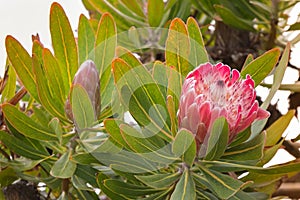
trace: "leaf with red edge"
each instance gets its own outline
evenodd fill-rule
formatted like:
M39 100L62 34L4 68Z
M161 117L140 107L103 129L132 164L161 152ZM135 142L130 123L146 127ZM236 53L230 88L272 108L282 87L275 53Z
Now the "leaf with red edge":
M182 20L178 18L176 18L171 22L170 26L168 36L166 43L166 49L165 53L166 59L166 65L171 67L171 66L175 68L181 75L186 76L191 69L189 63L190 43L188 35L187 27L186 26ZM181 78L180 83L184 82Z
M11 63L21 82L33 98L38 101L39 99L35 80L32 68L32 60L30 56L26 50L24 48L16 39L11 36L7 36L5 41L8 58Z
M251 62L246 66L242 69L241 74L242 77L246 77L247 74L251 75L251 77L255 82L255 86L259 85L263 80L265 78L266 78L273 69L277 63L280 55L280 51L279 48L275 48L266 52L262 55L257 58Z
M68 91L72 83L73 78L78 68L78 62L77 47L74 36L73 31L71 27L68 19L62 7L57 3L53 3L51 7L50 14L50 28L52 43L55 55L62 70L61 71L63 79L62 81L65 86L65 90Z

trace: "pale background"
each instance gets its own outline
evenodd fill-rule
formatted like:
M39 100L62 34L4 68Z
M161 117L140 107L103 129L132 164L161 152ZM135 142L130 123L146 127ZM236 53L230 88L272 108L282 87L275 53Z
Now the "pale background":
M51 43L49 27L49 16L50 6L55 1L49 0L0 0L0 75L2 78L6 61L5 38L7 35L11 35L17 39L30 53L31 51L31 35L39 34L42 42L46 47L51 49ZM88 16L87 12L82 4L81 0L56 0L64 9L69 19L76 36L76 31L80 14L84 14ZM287 111L288 107L288 103L287 99L289 92L280 91L273 99L272 103L279 102L279 109L284 115ZM298 121L295 117L285 133L288 139L296 137L300 131L300 126ZM288 154L283 150L280 150L276 157L267 165L271 165L276 163L285 162L294 159L293 157ZM291 62L300 68L300 43L293 47L293 49ZM292 69L288 69L284 79L284 83L292 83L297 80L298 76L297 71ZM299 14L300 4L290 12L296 17L290 18L290 25L296 21ZM258 92L264 99L268 91L266 88L259 87ZM267 82L272 82L272 78L268 78Z
M70 21L72 27L75 32L78 25L79 16L82 13L88 16L87 12L82 3L81 0L55 0L57 1L49 0L0 0L0 73L2 78L3 74L4 68L6 62L5 39L6 35L11 35L17 39L30 53L31 51L31 35L39 33L41 40L46 47L51 47L51 43L49 25L49 17L50 7L53 2L58 2L64 9Z

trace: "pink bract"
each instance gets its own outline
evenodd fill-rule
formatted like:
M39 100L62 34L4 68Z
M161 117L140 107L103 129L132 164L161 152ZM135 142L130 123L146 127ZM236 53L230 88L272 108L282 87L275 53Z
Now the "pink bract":
M233 140L237 134L244 130L248 127L256 120L268 118L270 113L260 108L256 98L256 92L254 86L254 82L248 74L245 79L241 79L238 71L234 69L233 70L228 66L221 63L214 65L210 63L206 63L201 65L188 74L183 84L178 113L179 128L185 128L191 131L195 135L197 146L203 143L209 134L213 124L216 119L224 115L229 125L229 143Z

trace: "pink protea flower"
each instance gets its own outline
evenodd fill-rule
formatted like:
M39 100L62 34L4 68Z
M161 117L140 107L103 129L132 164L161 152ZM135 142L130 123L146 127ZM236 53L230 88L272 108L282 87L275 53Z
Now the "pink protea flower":
M197 147L205 141L206 137L210 135L210 130L215 120L221 116L225 117L229 125L229 143L233 140L237 134L244 130L251 125L253 121L266 118L270 115L268 112L260 108L256 99L256 92L254 88L254 82L248 74L244 80L240 79L240 74L236 69L231 70L229 66L219 63L214 66L209 63L201 65L187 75L183 85L180 100L178 115L179 128L185 128L191 131L196 137Z

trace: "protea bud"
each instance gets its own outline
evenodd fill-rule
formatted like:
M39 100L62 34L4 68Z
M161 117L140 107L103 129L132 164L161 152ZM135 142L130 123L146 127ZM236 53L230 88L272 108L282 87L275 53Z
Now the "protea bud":
M183 84L178 114L178 118L179 128L185 128L191 131L195 135L197 146L201 145L209 135L213 124L216 119L222 116L226 118L229 126L229 143L233 140L237 134L244 130L252 124L254 120L264 119L270 116L268 112L260 108L256 99L256 92L254 88L254 82L248 74L244 80L240 78L240 74L236 69L231 70L229 66L219 63L214 66L209 63L201 65L188 74Z
M97 117L100 112L100 104L101 106L100 97L100 87L99 74L97 70L93 61L89 60L88 60L81 64L81 65L74 77L72 84L73 87L73 85L80 85L86 90L94 108L94 110ZM66 102L65 108L66 114L71 120L73 120L73 116L71 107L70 102L70 96L72 93L72 87L71 87L70 95L69 96Z

